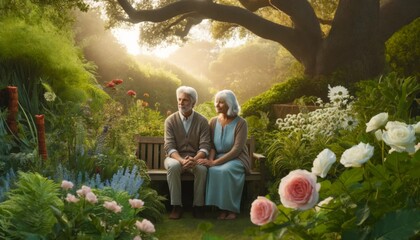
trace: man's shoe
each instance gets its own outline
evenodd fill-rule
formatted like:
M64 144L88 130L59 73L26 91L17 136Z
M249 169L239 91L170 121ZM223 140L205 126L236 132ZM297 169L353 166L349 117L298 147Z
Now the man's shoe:
M175 219L173 220L180 219L182 216L183 210L181 206L175 205L172 210L171 214L169 215L169 219Z
M196 206L194 207L193 208L193 216L196 218L201 218L199 219L205 218L205 208L202 206Z

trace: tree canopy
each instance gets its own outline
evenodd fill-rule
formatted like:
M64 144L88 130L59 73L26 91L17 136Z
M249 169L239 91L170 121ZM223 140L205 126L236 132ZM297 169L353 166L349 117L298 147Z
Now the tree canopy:
M327 75L339 70L344 70L352 73L352 82L379 74L384 68L384 49L385 41L391 37L395 32L420 16L420 2L416 0L340 0L317 1L297 0L275 0L271 1L263 0L215 1L143 1L134 7L128 0L113 0L106 2L111 26L119 21L125 21L133 23L149 22L160 23L160 28L145 24L141 25L143 32L148 33L154 36L149 42L153 44L166 38L177 36L181 38L187 36L191 27L205 19L230 24L226 29L239 26L246 29L259 37L277 42L285 48L304 66L306 74L310 76ZM290 20L289 25L280 19L286 14ZM326 14L322 12L321 6L325 6Z

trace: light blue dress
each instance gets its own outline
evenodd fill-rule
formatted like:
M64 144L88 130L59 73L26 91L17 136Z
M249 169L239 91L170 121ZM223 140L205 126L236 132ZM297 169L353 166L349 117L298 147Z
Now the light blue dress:
M221 165L213 166L208 169L207 178L206 195L205 199L206 205L210 205L217 206L219 209L231 211L236 213L240 213L240 206L244 183L245 183L245 169L242 163L239 159L233 159ZM230 123L223 128L217 119L215 126L214 135L214 139L213 139L216 151L216 159L230 151L234 144L235 134L235 130L239 117L237 117Z

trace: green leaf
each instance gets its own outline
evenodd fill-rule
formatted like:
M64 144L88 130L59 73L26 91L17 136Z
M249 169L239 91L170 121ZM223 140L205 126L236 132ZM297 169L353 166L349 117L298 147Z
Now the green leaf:
M389 174L386 170L386 168L382 165L365 164L369 172L370 173L376 178L383 180L388 180L389 178Z
M409 161L410 157L406 152L403 153L393 152L386 157L386 161L384 163L385 167L390 170L395 174L403 174L410 170L412 166Z
M369 228L365 228L361 229L351 229L347 231L344 231L342 235L342 239L345 240L352 240L356 239L360 240L369 239L368 236L369 232Z
M363 224L370 215L370 209L368 205L367 204L362 207L357 209L356 214L356 219L357 217L356 224L359 226Z
M356 183L360 182L363 178L363 172L364 172L363 168L352 168L352 169L344 171L339 178L339 180L345 187L349 188Z
M408 239L413 236L420 231L420 210L416 209L409 209L405 210L402 210L389 213L381 219L374 225L372 233L371 239L385 240L386 239Z
M410 162L411 167L410 168L406 173L408 177L416 178L416 179L420 178L420 170L419 172L420 166L420 151L417 151L413 156L413 157Z

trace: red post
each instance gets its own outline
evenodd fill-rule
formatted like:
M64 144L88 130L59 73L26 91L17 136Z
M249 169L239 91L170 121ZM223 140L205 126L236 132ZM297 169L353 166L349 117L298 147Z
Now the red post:
M38 137L38 144L39 154L41 155L42 159L46 160L47 158L47 151L45 137L45 132L44 115L35 115L35 122L37 127Z
M8 99L8 113L6 122L12 134L17 134L18 130L17 119L16 121L18 110L18 91L17 87L13 86L9 86L7 87Z

